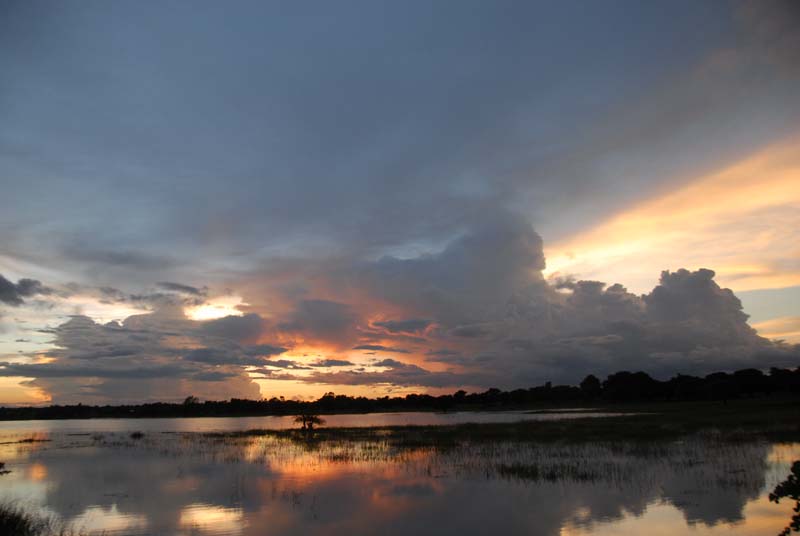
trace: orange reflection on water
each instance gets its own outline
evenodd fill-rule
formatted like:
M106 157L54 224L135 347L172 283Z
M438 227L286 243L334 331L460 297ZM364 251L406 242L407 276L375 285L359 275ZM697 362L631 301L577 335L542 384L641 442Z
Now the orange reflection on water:
M183 508L180 513L179 525L181 529L188 530L192 533L210 531L217 533L232 534L241 534L244 524L242 511L239 509L227 508L205 504L190 504Z
M29 479L36 481L42 481L46 479L48 475L47 467L40 463L32 463L28 468L27 475Z

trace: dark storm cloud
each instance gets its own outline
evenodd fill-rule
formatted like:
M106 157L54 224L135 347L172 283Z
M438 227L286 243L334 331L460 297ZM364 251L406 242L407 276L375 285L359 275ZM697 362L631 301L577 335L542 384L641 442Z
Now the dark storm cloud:
M0 274L0 302L12 306L18 306L24 303L24 299L32 296L44 294L49 294L53 291L46 287L38 280L24 278L19 280L16 284L10 281Z

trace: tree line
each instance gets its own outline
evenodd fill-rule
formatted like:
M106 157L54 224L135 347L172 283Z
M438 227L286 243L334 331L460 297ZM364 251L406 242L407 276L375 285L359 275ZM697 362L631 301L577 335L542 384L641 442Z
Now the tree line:
M553 385L549 382L535 387L505 391L494 388L472 394L462 390L447 395L411 394L401 397L355 397L329 392L313 402L276 398L253 400L232 398L226 401L201 401L192 395L179 404L162 402L133 405L55 405L44 407L0 407L0 420L103 418L250 416L381 412L519 409L576 404L613 404L639 402L712 400L725 402L732 399L789 395L800 396L800 367L793 369L772 368L767 374L757 369L744 369L731 373L717 372L702 377L680 374L662 382L643 372L622 371L610 375L603 381L590 374L577 385Z

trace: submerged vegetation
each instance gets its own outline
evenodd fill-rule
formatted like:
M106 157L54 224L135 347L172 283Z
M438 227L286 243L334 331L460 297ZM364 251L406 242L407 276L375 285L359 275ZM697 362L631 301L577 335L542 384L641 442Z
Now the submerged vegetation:
M104 406L79 405L38 407L0 407L0 420L179 417L249 416L354 413L405 411L456 411L530 409L571 406L622 405L637 403L702 401L717 401L725 403L735 400L757 398L800 397L800 367L795 369L771 369L768 374L756 369L745 369L731 373L719 372L700 377L680 374L666 381L660 381L643 372L616 372L602 381L590 374L577 386L544 384L536 387L506 391L492 388L480 393L470 393L460 390L451 395L410 394L402 397L365 398L328 393L314 401L304 401L275 398L261 400L231 399L227 401L201 401L192 395L180 403L152 403L136 405Z

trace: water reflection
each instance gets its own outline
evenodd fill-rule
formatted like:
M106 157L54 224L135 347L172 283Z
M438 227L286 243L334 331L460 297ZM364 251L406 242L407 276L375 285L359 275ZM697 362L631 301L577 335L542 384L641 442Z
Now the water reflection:
M669 444L476 444L447 448L400 448L386 441L358 442L332 441L305 443L272 436L236 437L196 433L147 433L139 440L124 432L73 435L55 431L39 442L0 441L0 457L12 472L0 478L0 500L16 500L69 521L86 532L101 531L108 535L225 535L252 536L265 534L464 534L491 533L556 535L595 534L684 534L689 526L697 534L777 534L789 518L791 504L770 504L765 495L785 476L791 459L800 457L800 446L756 442L732 444L707 436Z
M0 434L33 434L43 432L87 433L108 432L139 431L205 432L259 429L290 429L296 427L295 416L265 416L255 417L144 418L138 419L85 419L10 421L0 422ZM365 427L419 425L449 425L465 423L504 423L524 420L536 421L559 420L593 417L598 418L623 414L611 412L583 411L580 407L549 412L532 411L452 412L443 413L429 412L404 412L324 415L328 427Z

